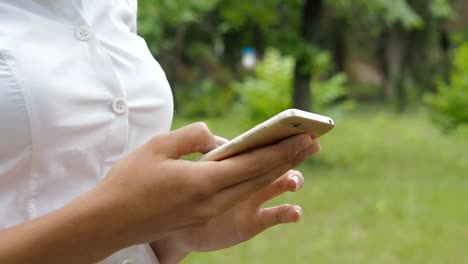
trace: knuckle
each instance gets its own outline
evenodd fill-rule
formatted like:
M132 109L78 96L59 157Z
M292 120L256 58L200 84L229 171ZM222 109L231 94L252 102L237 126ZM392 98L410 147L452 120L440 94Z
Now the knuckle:
M284 144L284 142L280 142L282 143L281 146L282 150L277 152L279 154L279 158L282 160L289 161L296 157L298 153L297 148L295 145L288 144Z
M282 208L281 210L277 210L274 215L275 221L275 223L279 224L280 223L281 223L283 212L284 212Z
M284 158L284 159L279 167L285 171L292 169L297 166L297 162L296 161L297 157L287 157L289 158Z
M250 178L253 178L266 174L269 170L268 166L272 166L269 164L267 164L263 162L261 162L260 157L259 159L257 155L253 155L252 153L251 158L251 164L249 165L248 172Z
M206 124L206 123L202 122L198 122L194 124L194 128L192 132L193 133L192 135L196 138L200 145L198 147L198 151L201 151L201 149L207 146L214 146L215 144L215 137Z
M205 201L210 199L211 194L206 187L199 185L200 186L191 189L190 194L190 199L193 201Z
M194 124L195 132L199 135L197 136L204 137L211 137L213 136L206 123L204 122L198 122Z
M199 207L196 211L195 215L196 221L197 223L204 224L210 221L217 215L218 210L213 206L211 206L211 203L203 203L203 205L199 206Z
M276 217L276 221L279 223L283 222L283 220L286 215L288 211L288 208L292 206L291 204L285 204L279 208L281 209L277 211L275 215Z
M288 188L288 178L283 178L285 177L281 178L280 179L280 180L274 182L274 188L278 190L287 190Z
M264 181L266 180L261 180L263 181L256 181L255 184L252 185L251 192L256 192L254 191L260 190L266 185L268 184Z
M211 199L214 192L214 188L213 185L214 184L209 181L195 177L198 180L192 180L188 183L189 197L192 201L206 201Z
M266 186L270 184L275 180L270 177L265 176L260 178L253 184L253 191L256 191L262 189Z
M159 148L154 148L155 146L159 146L160 144L166 140L167 140L167 134L163 134L165 135L156 135L151 137L144 146L153 149L155 151Z
M303 162L304 162L307 157L306 153L302 152L301 152L298 154L292 159L290 161L292 167L296 167L297 166Z

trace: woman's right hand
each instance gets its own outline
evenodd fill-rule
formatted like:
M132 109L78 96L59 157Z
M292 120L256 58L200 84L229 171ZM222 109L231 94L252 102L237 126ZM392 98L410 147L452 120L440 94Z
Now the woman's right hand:
M308 135L298 135L284 140L278 143L221 161L209 161L197 162L181 160L181 156L196 152L206 152L216 147L215 138L204 123L196 123L152 139L115 165L100 184L86 195L100 206L101 215L114 229L119 231L116 242L121 247L157 240L171 232L191 228L201 227L216 216L248 198L254 192L267 186L286 172L300 164L313 152L312 141Z

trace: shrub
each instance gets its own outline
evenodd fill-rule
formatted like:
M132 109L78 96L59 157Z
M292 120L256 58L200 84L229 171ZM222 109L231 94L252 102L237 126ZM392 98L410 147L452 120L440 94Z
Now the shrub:
M292 106L292 97L293 75L295 60L289 56L282 56L278 50L270 49L266 51L263 60L259 62L254 71L254 76L247 77L243 82L233 82L233 89L238 95L242 106L249 114L252 119L266 119L279 112ZM348 100L337 104L338 100L345 97L348 93L346 85L347 81L347 76L343 73L336 74L327 79L324 76L330 75L331 68L331 58L328 52L320 51L314 53L313 67L313 78L311 81L311 85L313 96L314 111L319 112L330 110L331 108L338 109L350 105Z
M458 48L454 55L453 68L450 73L449 82L447 83L440 82L438 85L438 93L426 96L425 100L431 108L431 119L445 130L452 130L456 129L460 126L466 126L468 123L468 43L464 43Z
M266 52L263 60L259 62L255 69L254 76L249 76L243 82L233 82L233 90L239 95L239 99L242 106L249 114L254 119L266 119L281 111L290 107L291 103L291 88L294 60L290 57L282 57L277 50L270 49Z

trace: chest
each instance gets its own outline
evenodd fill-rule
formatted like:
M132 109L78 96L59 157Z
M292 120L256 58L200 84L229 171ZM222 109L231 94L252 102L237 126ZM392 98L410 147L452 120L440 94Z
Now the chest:
M172 98L169 85L163 71L151 55L145 42L131 30L136 15L132 10L132 6L121 1L117 5L108 0L106 5L90 7L84 4L71 8L64 8L59 5L52 7L39 7L33 12L27 9L21 9L22 0L13 5L0 8L0 58L3 69L0 78L2 89L0 93L0 120L10 126L2 126L5 142L15 142L23 146L34 144L36 152L64 152L68 148L92 148L103 156L121 154L141 144L152 136L169 130L172 117Z

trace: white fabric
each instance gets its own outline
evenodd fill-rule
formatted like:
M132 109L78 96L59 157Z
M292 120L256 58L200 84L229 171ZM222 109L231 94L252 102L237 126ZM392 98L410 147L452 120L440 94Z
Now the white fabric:
M148 140L152 136L169 131L173 112L173 103L169 85L162 69L152 57L143 39L136 35L136 0L109 0L105 1L79 0L0 0L0 230L45 214L63 206L80 194L95 186L106 174L110 167L127 153ZM102 263L129 263L158 263L148 244L122 250Z

